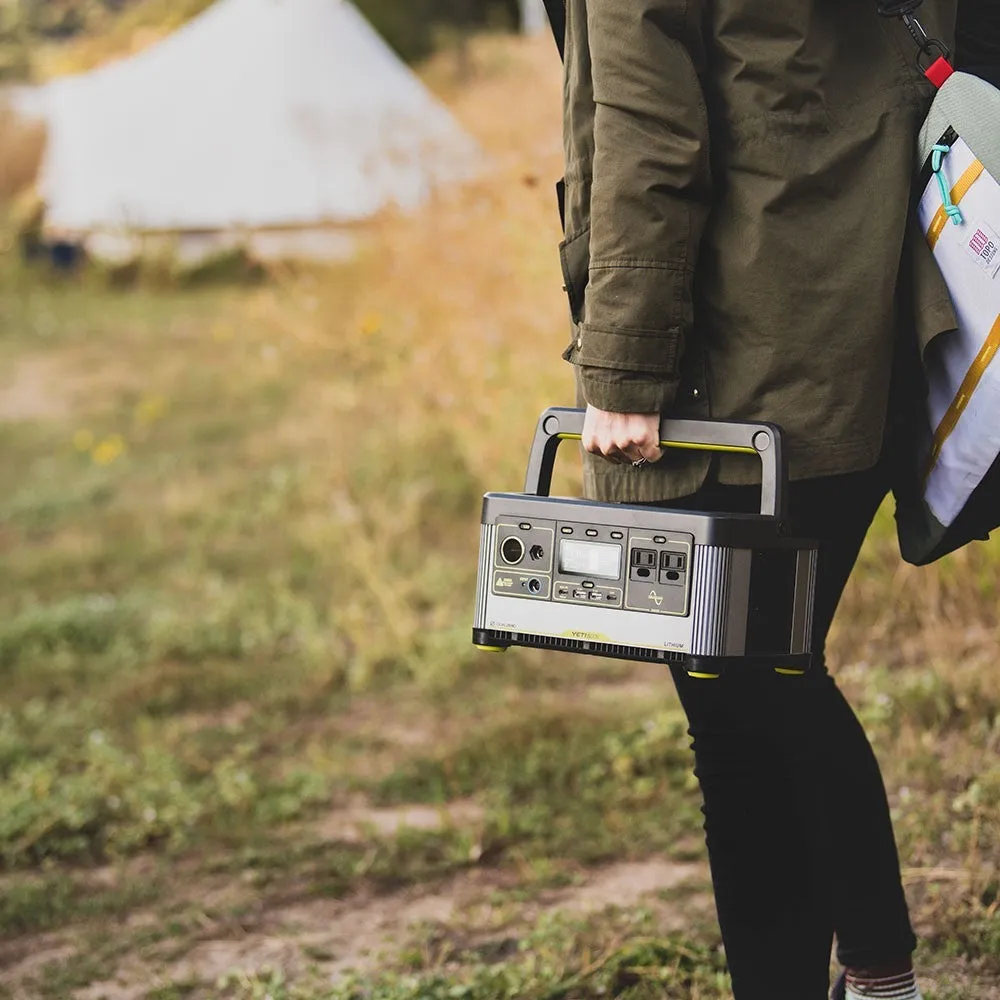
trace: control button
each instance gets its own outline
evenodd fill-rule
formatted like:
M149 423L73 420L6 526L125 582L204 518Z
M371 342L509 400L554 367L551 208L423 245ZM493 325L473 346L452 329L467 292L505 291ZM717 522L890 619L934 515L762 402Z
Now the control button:
M590 538L598 537L599 533L598 529L587 529L585 533L587 537L592 537Z
M591 591L589 595L589 600L593 601L597 601L602 599L602 595L597 592Z
M523 522L518 525L521 531L530 531L532 527L531 523Z
M666 536L654 536L653 541L657 544L666 544L667 540Z
M564 587L560 587L558 590L558 596L563 598L567 598L569 596L569 592L568 588Z
M530 558L534 561L541 561L544 557L544 550L542 546L536 544L530 549L529 554Z
M574 591L573 595L574 599L583 601L588 600L588 591L579 589Z
M542 586L541 582L537 579L531 579L528 583L528 589L531 593L535 594L539 594L542 590Z
M560 528L562 534L567 535L572 535L575 530L571 527L564 526Z
M582 581L582 587L588 589L592 589L595 587L595 583L591 581Z
M612 531L610 537L615 540L623 540L624 536L623 532L619 531Z

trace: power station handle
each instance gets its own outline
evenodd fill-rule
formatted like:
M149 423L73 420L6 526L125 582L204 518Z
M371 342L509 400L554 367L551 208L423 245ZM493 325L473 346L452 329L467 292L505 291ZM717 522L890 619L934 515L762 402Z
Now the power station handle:
M761 515L783 519L787 516L786 496L787 470L781 429L774 424L664 419L660 427L661 448L755 455L762 463ZM549 408L540 417L530 455L524 493L529 495L548 496L558 447L563 440L581 440L585 414L583 409Z

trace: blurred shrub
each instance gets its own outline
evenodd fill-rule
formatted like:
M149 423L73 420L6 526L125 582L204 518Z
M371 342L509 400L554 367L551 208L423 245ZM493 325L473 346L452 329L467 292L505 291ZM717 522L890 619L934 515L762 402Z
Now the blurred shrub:
M94 37L84 53L77 52L64 71L78 71L91 67L109 56L133 49L136 32L154 28L166 34L203 10L214 0L34 0L23 5L18 16L3 17L4 7L0 3L0 77L23 78L27 72L25 43L34 40ZM519 18L519 0L407 0L355 0L356 4L394 49L409 61L425 57L434 49L438 29L450 27L466 29L515 26Z
M519 19L519 0L413 0L403 5L397 0L356 0L357 5L373 25L402 57L410 61L429 55L434 48L437 29L444 27L455 27L469 30L488 26L515 27Z

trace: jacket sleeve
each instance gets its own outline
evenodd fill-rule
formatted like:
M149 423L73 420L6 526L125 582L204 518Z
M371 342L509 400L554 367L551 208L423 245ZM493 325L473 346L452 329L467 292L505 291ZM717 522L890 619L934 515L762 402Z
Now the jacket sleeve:
M1000 4L995 0L960 0L958 13L957 34L957 64L959 68L1000 68Z
M704 65L704 0L587 0L588 29L595 104L593 185L591 195L590 269L585 314L573 360L581 367L581 386L587 402L602 409L620 412L663 412L676 394L679 358L693 325L692 278L711 193L708 118L698 72Z

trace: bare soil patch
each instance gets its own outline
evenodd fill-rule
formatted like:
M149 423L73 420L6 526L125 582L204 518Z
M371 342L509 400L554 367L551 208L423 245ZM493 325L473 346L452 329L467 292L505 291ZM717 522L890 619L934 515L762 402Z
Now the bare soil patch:
M484 817L483 808L472 802L454 802L439 807L414 805L397 808L373 808L363 805L357 805L337 810L324 819L314 828L320 839L350 843L363 843L372 831L382 837L392 837L404 829L432 832L453 826L471 827L481 824Z
M403 950L422 927L439 926L446 933L483 941L498 933L491 917L493 893L520 885L517 873L477 869L455 877L433 888L413 888L385 896L361 895L343 900L315 899L261 907L244 921L206 922L194 939L166 941L140 954L133 950L110 978L73 993L76 1000L140 1000L154 987L177 982L211 983L236 971L281 970L289 980L308 975L330 980L352 971L365 972ZM675 863L663 858L641 862L616 864L586 874L578 885L546 891L533 901L519 906L504 924L504 937L530 926L541 915L558 911L581 914L642 903L653 906L665 931L682 928L711 909L711 895L704 890L708 871L702 863ZM73 953L71 932L33 940L30 953L23 953L0 977L15 998L29 997L30 981L37 977L46 963L69 959ZM365 817L387 824L402 819L430 821L430 816L412 817L413 810L370 810ZM131 929L147 925L152 914L138 914L128 921ZM363 817L361 809L345 812L338 821ZM198 899L198 888L186 885L183 895Z
M19 362L0 386L0 421L17 421L64 418L71 411L64 378L50 361L37 358L29 358Z

